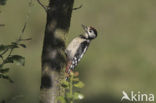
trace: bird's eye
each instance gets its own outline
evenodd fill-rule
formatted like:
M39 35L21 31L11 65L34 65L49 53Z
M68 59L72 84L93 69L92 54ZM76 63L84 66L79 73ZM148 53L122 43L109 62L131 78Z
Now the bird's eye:
M90 30L88 31L91 33L94 31Z

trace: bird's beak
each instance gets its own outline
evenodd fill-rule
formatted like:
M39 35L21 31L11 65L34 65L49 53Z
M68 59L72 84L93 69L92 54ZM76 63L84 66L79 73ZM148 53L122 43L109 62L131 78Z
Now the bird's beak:
M83 28L85 32L88 32L88 27L82 24L82 28Z

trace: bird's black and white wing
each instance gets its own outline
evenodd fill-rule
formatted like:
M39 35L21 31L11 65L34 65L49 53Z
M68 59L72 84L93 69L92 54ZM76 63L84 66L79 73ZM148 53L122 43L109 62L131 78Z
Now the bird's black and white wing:
M74 57L72 61L72 65L73 65L72 69L74 69L77 65L80 60L81 60L88 48L89 44L89 42L87 41L85 41L80 44L81 45L78 49L77 52Z
M77 49L77 51L71 61L70 64L68 71L69 74L70 70L75 70L73 69L77 66L79 62L82 58L87 50L89 45L89 41L83 41Z

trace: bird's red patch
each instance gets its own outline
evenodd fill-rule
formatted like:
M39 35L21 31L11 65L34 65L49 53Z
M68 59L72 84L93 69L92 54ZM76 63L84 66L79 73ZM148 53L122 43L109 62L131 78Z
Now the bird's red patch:
M68 73L71 65L72 63L70 60L67 64L65 72Z

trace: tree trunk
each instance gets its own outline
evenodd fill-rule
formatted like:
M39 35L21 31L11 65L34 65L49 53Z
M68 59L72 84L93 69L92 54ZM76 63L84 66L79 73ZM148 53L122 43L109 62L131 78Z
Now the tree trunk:
M63 69L66 64L66 56L64 50L65 52L65 36L69 30L71 17L73 6L74 0L49 0L49 5L47 11L47 22L45 30L45 34L43 47L42 58L42 70L41 87L40 92L41 90L40 99L40 103L58 103L57 98L59 96L64 96L64 91L62 87L61 89L60 82L63 78L64 80L64 74L65 74Z

